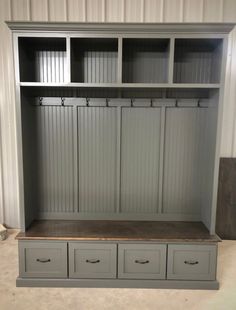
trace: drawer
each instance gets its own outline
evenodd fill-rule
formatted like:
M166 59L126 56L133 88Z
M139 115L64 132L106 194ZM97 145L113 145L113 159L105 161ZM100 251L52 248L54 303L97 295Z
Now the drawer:
M106 244L92 243L88 243L71 242L69 245L69 277L72 278L116 278L117 270L116 271L117 259L117 248L116 244Z
M191 280L215 280L216 276L216 267L217 245L176 245L172 244L168 246L168 254L167 277L168 279Z
M166 275L166 245L162 244L119 244L118 253L118 278L141 279L165 279Z
M67 242L59 242L23 241L19 241L19 273L20 277L25 277L48 278L67 278Z

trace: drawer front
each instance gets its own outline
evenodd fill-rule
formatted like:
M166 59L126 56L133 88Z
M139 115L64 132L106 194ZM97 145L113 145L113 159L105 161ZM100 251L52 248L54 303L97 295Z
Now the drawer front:
M119 244L118 253L118 278L141 279L165 279L166 275L166 245L162 244Z
M116 266L117 262L116 260L117 252L117 244L108 244L84 243L70 242L69 245L69 277L72 278L116 278L117 270Z
M19 241L19 273L20 277L25 277L48 278L67 278L67 242L44 242L38 241L34 242L28 241Z
M215 280L216 276L216 267L217 245L173 245L168 245L168 256L167 277L168 279L191 280Z

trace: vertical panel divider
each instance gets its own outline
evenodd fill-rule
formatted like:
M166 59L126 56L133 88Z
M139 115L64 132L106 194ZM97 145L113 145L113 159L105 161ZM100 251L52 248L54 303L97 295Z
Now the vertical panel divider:
M117 66L118 64L117 77L117 83L122 83L122 60L123 44L123 39L124 38L120 37L118 39L118 61Z
M66 38L66 56L67 62L66 60L67 66L65 76L65 81L66 83L70 83L71 81L71 39L68 35Z
M158 208L158 213L162 213L163 209L163 186L164 162L164 158L165 146L164 148L165 142L165 131L166 113L166 108L167 107L163 106L161 108L161 121L160 128L161 126L160 135L160 152L159 171L159 185L158 183L159 189Z
M120 196L121 178L121 128L122 114L122 109L120 106L116 108L117 110L117 151L116 172L116 213L120 213Z
M79 212L79 200L78 198L79 184L78 157L78 112L79 110L77 106L75 104L73 107L73 138L74 146L73 150L74 154L74 212Z
M170 43L169 58L168 75L168 83L170 84L174 83L173 79L174 69L174 56L175 42L175 38L173 37L170 38Z

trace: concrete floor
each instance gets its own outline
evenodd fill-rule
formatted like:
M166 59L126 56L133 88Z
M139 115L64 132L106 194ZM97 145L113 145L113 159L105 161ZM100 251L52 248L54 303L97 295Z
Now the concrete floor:
M208 310L212 309L217 310L236 310L236 241L223 241L219 246L218 280L220 280L220 291L182 290L139 289L105 289L69 288L65 289L61 288L15 288L15 282L18 272L17 243L14 239L16 231L11 230L8 239L4 241L0 241L0 310L26 310L30 309L37 310L54 310L71 309L69 310L112 309L129 310L162 309L167 310L172 309L176 310L181 309Z

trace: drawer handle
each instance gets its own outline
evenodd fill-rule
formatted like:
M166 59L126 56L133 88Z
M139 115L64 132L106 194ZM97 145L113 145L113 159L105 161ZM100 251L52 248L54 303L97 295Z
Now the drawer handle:
M41 258L43 259L36 259L36 261L42 263L46 263L51 261L51 259L45 259Z
M196 265L200 262L196 261L184 261L185 264L192 265Z
M86 263L92 263L93 264L101 262L99 261L101 260L92 259L88 260L87 258Z
M149 260L135 260L135 263L140 264L148 264L149 262Z

